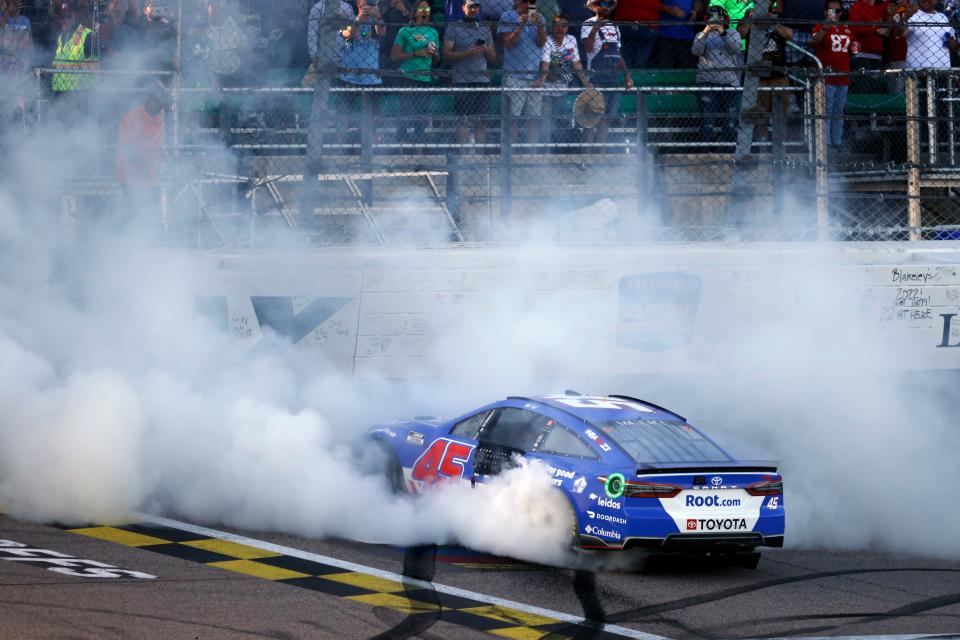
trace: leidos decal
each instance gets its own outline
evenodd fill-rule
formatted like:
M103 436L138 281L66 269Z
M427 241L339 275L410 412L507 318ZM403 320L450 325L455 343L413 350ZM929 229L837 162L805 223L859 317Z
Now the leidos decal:
M27 562L37 565L45 566L48 570L66 575L87 578L117 578L126 577L142 579L155 579L156 576L141 572L122 569L106 563L78 558L59 552L35 548L31 548L24 544L8 540L0 540L0 560L16 562Z

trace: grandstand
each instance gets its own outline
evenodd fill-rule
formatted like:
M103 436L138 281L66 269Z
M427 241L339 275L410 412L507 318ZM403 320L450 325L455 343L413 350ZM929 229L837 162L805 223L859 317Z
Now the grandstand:
M116 121L143 91L145 78L160 77L165 91L167 164L161 182L162 225L167 240L216 246L270 243L294 231L320 244L504 240L518 222L556 223L555 237L687 241L727 239L764 240L944 239L959 236L957 121L960 84L955 45L943 44L953 65L841 70L822 64L808 38L793 37L782 60L769 61L763 49L779 23L762 0L741 24L753 31L734 71L738 86L705 85L692 54L673 68L632 68L623 74L624 86L597 86L607 105L618 95L615 112L595 114L581 108L582 82L575 77L563 86L509 86L501 39L482 86L457 84L454 65L438 54L417 83L390 56L399 31L410 26L413 5L402 0L381 3L372 27L352 27L356 6L349 3L257 2L205 2L131 3L112 25L109 3L92 0L64 4L93 25L94 50L88 60L67 69L56 53L57 34L67 28L71 15L38 1L23 6L35 42L29 77L7 100L5 127L29 131L62 123L82 109L102 131L102 162L81 167L64 188L64 216L82 218L84 209L119 203L124 187L115 179ZM457 106L465 95L482 101L485 136L463 139L459 132L466 118ZM735 136L722 135L723 113L707 113L703 96L731 94L738 105ZM551 100L552 114L511 113L510 99L523 93ZM852 81L842 116L830 116L825 99L838 78ZM461 18L436 2L429 21L443 46L445 32ZM95 77L92 89L68 95L54 87L60 77ZM363 37L371 38L378 57L354 69ZM478 28L524 30L484 14ZM563 7L552 2L538 4L546 27ZM692 34L711 24L707 14L688 17ZM510 128L542 132L536 139L510 140ZM831 127L841 117L844 143L831 145ZM793 32L806 35L818 21L794 21ZM569 32L580 36L583 23L570 21ZM786 78L782 85L766 82L773 72ZM370 77L370 83L345 82L344 77ZM703 134L708 115L719 123ZM918 21L905 38L929 25ZM122 45L120 31L135 39Z

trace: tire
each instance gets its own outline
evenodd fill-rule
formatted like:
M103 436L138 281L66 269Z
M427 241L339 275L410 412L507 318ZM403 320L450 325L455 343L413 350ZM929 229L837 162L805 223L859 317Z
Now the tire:
M402 494L406 493L406 489L404 480L402 467L396 454L389 446L378 440L374 442L377 469L384 478L391 494Z

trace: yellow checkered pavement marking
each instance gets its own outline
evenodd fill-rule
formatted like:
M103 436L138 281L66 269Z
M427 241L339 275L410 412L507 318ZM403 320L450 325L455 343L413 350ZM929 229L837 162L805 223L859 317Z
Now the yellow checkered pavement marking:
M399 582L388 580L370 575L352 572L344 572L320 576L325 579L331 580L353 586L368 589L372 591L387 593L396 592L401 592L405 590L404 585Z
M460 611L470 613L510 624L518 625L531 626L544 625L556 623L557 620L505 607L494 605L485 606L460 609Z
M235 560L231 561L226 561L207 563L206 566L214 567L251 576L268 580L282 580L296 578L309 577L309 574L303 573L259 563L249 560Z
M206 539L202 540L183 542L181 544L192 547L205 550L240 559L250 560L271 557L279 557L281 554L234 542L216 539Z
M402 613L413 614L435 612L441 610L438 605L415 600L389 593L376 593L372 594L353 596L348 596L346 599L371 605L388 608Z
M569 640L569 636L555 635L548 631L526 627L507 627L509 628L489 630L489 633L500 636L520 640L538 640L548 635L550 636L550 640Z
M425 602L416 598L423 586L413 587L412 598L405 595L411 587L397 580L359 571L352 566L339 565L336 560L320 556L288 554L283 547L267 545L267 550L253 545L260 541L227 534L219 537L220 532L154 517L145 524L86 527L67 531L131 547L137 547L256 578L274 581L289 581L298 586L367 605L389 609L408 615L437 614L443 616L443 611L456 611L455 624L505 638L520 640L539 640L547 636L568 640L567 636L551 635L566 624L579 624L560 612L549 618L547 610L535 609L538 613L509 607L507 601L492 605L455 591L450 594L456 603L441 604L447 596L438 591L439 602ZM653 636L618 627L616 633L600 630L595 640L607 640L623 636L662 640ZM490 563L475 563L478 568L495 568Z
M90 537L121 544L126 546L135 547L142 547L159 544L167 544L169 541L154 537L107 526L95 527L79 529L72 529L71 532Z

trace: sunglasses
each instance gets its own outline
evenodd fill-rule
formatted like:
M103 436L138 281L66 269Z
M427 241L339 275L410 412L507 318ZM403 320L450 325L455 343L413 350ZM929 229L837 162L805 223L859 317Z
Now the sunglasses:
M429 15L431 13L431 9L428 7L420 7L415 10L416 13L421 14L425 14Z

